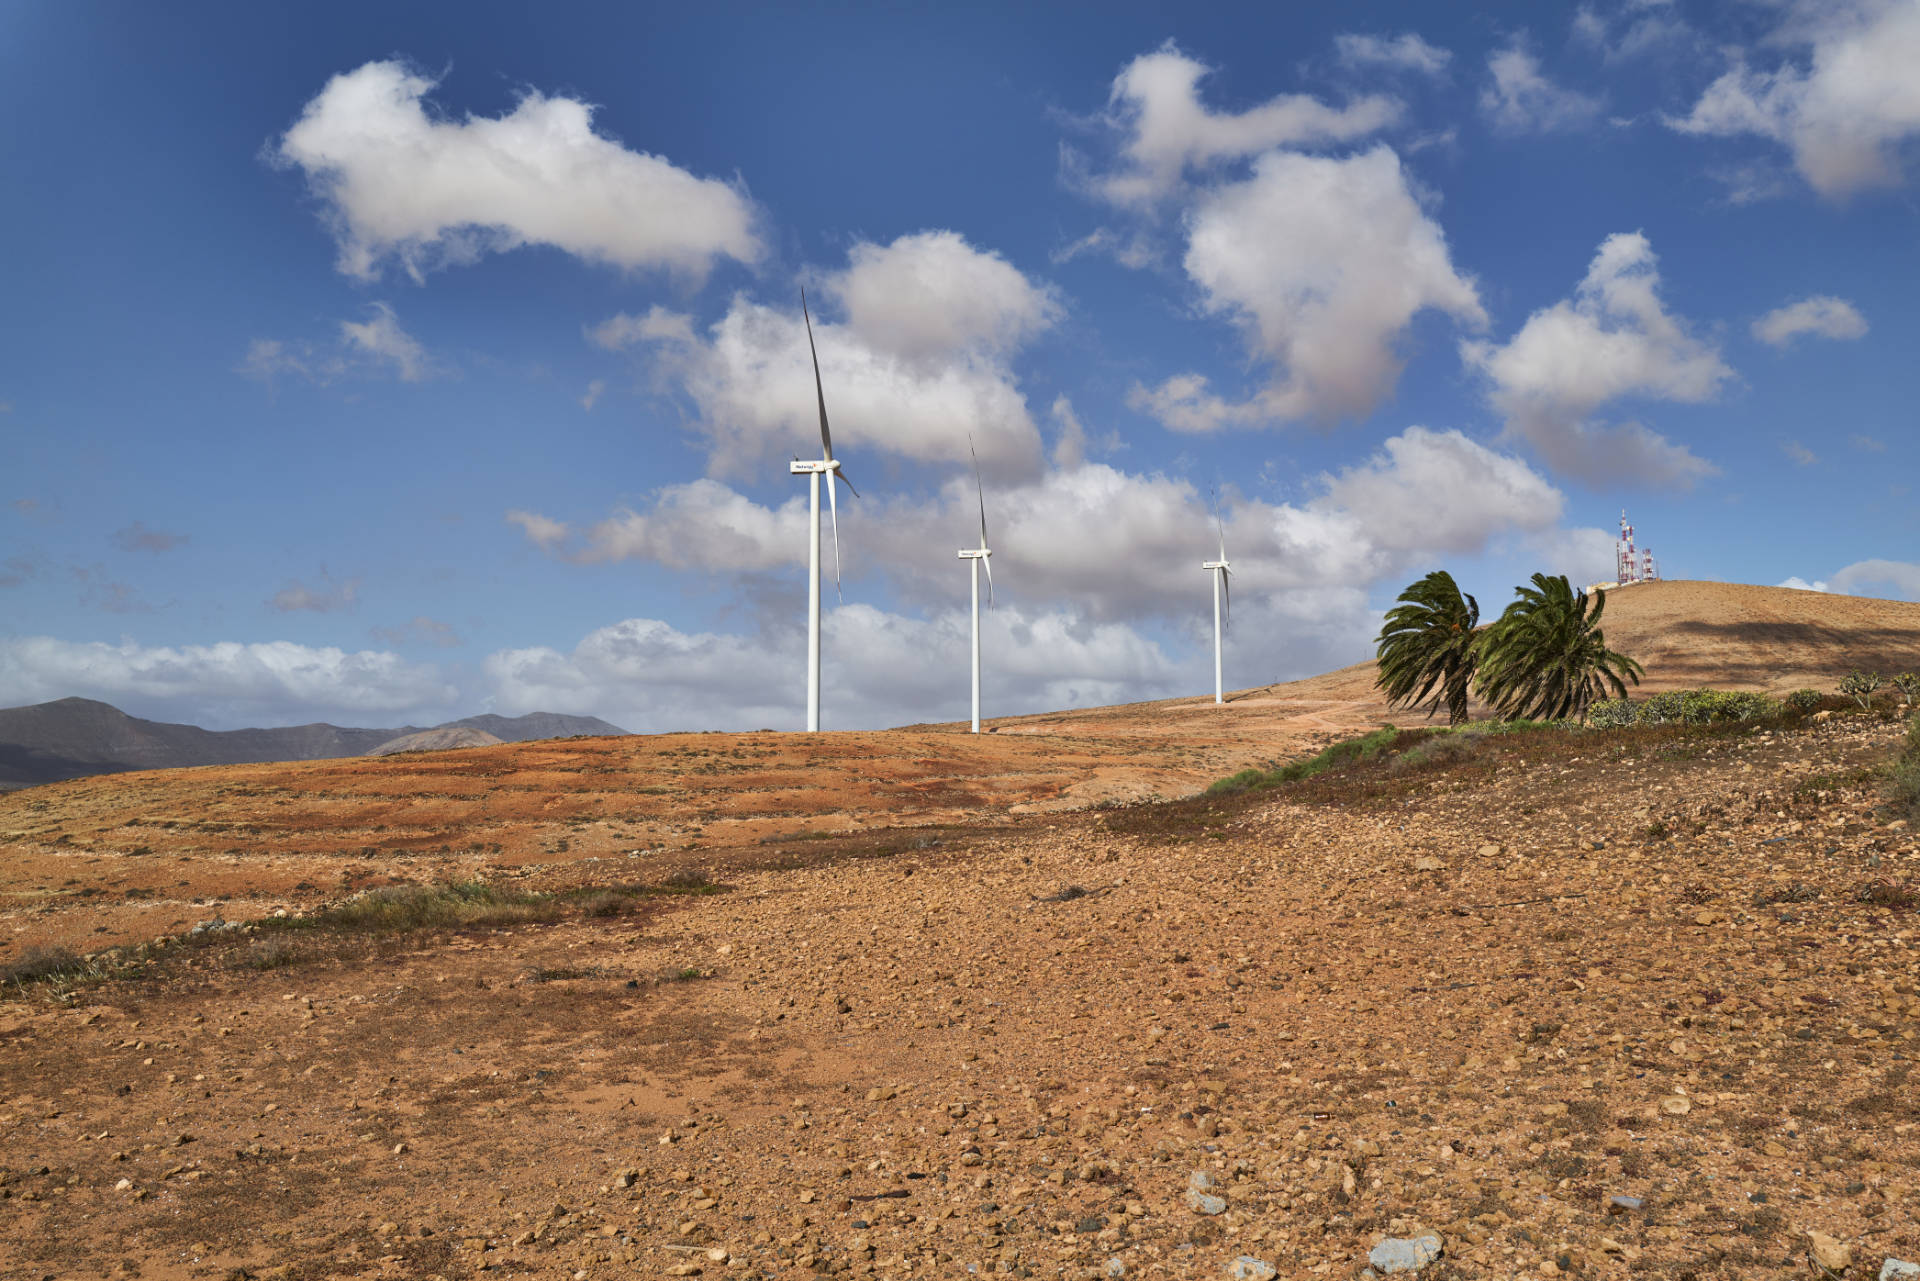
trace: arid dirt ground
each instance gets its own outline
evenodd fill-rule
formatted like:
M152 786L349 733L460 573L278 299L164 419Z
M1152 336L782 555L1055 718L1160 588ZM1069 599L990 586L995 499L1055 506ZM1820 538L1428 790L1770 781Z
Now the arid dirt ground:
M1879 807L1874 774L1901 732L1890 717L1841 715L1799 728L1513 736L1471 759L1222 799L1178 799L1246 765L1290 758L1389 718L1361 668L1236 696L1018 718L977 739L946 727L835 735L711 734L519 744L395 758L161 772L82 780L0 796L0 964L40 944L88 950L171 937L144 974L60 991L14 988L0 1010L0 1277L932 1276L1216 1276L1243 1254L1290 1276L1355 1276L1380 1237L1438 1231L1446 1252L1424 1277L1810 1275L1809 1230L1850 1248L1853 1277L1920 1254L1920 1083L1919 912L1920 842ZM1852 666L1920 670L1920 606L1676 582L1626 590L1608 606L1609 641L1648 663L1649 686L1831 687ZM612 915L372 939L236 930L180 941L196 922L314 911L369 886L479 879L520 889L660 883L691 867L728 887L720 894L637 898ZM1186 1199L1196 1171L1217 1179L1225 1211L1202 1215Z

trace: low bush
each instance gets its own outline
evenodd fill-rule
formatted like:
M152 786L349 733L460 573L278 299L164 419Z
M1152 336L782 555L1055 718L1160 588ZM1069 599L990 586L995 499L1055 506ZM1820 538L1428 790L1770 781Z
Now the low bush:
M1781 714L1782 704L1757 692L1698 689L1666 692L1653 695L1639 704L1634 723L1646 725L1678 724L1691 725L1761 719Z
M1638 709L1630 698L1599 700L1588 707L1587 723L1596 729L1624 728L1635 724L1638 717Z
M1786 709L1797 714L1805 715L1818 709L1824 698L1818 691L1808 688L1804 688L1793 691L1784 697L1783 702Z
M75 975L86 969L86 962L70 950L62 947L30 947L16 960L0 967L0 985L24 985Z
M1894 677L1891 683L1902 699L1905 706L1911 709L1920 698L1920 675L1909 672Z
M1920 714L1911 719L1902 749L1888 770L1886 789L1886 800L1894 815L1914 825L1920 825Z

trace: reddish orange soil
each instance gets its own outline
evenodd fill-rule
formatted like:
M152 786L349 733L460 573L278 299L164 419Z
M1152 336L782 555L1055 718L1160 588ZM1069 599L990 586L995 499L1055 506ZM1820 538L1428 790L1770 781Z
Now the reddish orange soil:
M1423 1277L1807 1275L1809 1230L1843 1242L1864 1277L1889 1255L1920 1260L1920 1095L1909 1078L1920 1043L1920 915L1896 891L1920 885L1920 844L1878 807L1876 776L1900 732L1886 717L1846 716L1794 731L1553 736L1364 787L1101 809L1111 797L1171 795L1383 719L1360 669L1242 694L1224 711L1195 700L1022 718L978 739L941 726L862 735L692 735L514 745L397 758L115 775L0 796L0 887L15 960L30 942L100 946L320 905L367 885L474 878L541 887L649 881L694 864L732 887L713 897L646 900L628 914L365 942L299 934L282 955L242 931L164 951L146 976L0 1000L0 1275L68 1278L801 1276L1107 1276L1207 1277L1248 1254L1291 1276L1354 1276L1380 1237L1438 1230L1447 1252ZM1611 643L1648 660L1650 684L1831 685L1834 668L1920 666L1916 608L1715 585L1670 584L1625 590L1607 608ZM1185 1200L1194 1171L1219 1181L1225 1212L1200 1215ZM1663 649L1675 634L1718 637L1726 681L1694 649Z

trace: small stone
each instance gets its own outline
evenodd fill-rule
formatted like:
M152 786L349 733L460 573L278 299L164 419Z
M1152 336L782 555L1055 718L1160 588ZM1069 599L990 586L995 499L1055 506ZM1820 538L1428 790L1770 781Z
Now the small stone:
M126 1178L121 1178L114 1186L114 1190L121 1192L130 1191L134 1186L131 1180Z
M1817 1264L1831 1272L1843 1273L1852 1264L1852 1251L1849 1245L1818 1231L1808 1231L1810 1253Z
M392 1150L394 1155L402 1155L409 1151L409 1146L406 1142L396 1143Z
M1404 1272L1417 1272L1440 1257L1443 1252L1443 1241L1438 1234L1429 1233L1413 1238L1386 1238L1374 1246L1368 1256L1369 1265L1382 1275Z
M1659 1108L1663 1113L1676 1116L1689 1114L1691 1107L1691 1102L1687 1097L1680 1095L1664 1096L1659 1101Z
M1126 1267L1124 1261L1116 1256L1108 1259L1104 1267L1104 1275L1108 1278L1116 1280L1126 1276Z
M1885 1260L1878 1276L1878 1281L1920 1281L1920 1264L1889 1257Z
M1436 871L1443 870L1444 865L1439 859L1432 856L1423 855L1415 858L1412 865L1414 871Z
M1642 1198L1623 1195L1615 1195L1610 1198L1607 1207L1607 1214L1612 1215L1621 1215L1639 1211L1644 1203Z
M1238 1281L1272 1281L1278 1274L1275 1266L1255 1257L1243 1255L1235 1258L1225 1266L1228 1275Z
M815 1193L811 1190L803 1190L799 1195L799 1201L803 1204L811 1204L815 1199Z
M1224 1198L1190 1188L1187 1192L1186 1197L1189 1207L1199 1214L1210 1216L1216 1216L1224 1213L1228 1206Z
M617 1188L624 1190L633 1187L637 1180L638 1175L636 1170L629 1168L620 1171L615 1175L614 1184Z
M717 1264L726 1264L730 1259L730 1252L723 1247L716 1247L708 1250L705 1255L707 1261Z

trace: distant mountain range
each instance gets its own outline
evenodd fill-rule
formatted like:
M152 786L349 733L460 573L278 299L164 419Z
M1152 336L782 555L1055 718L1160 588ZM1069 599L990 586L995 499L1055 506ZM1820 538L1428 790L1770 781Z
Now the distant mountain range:
M190 725L157 722L133 717L106 703L80 698L68 698L31 706L0 710L0 789L10 789L95 774L190 766L302 760L366 755L396 740L426 733L428 727L349 728L320 723L280 728L211 731ZM431 730L474 730L503 742L585 735L622 735L627 732L598 718L532 712L516 718L482 714L445 723Z

